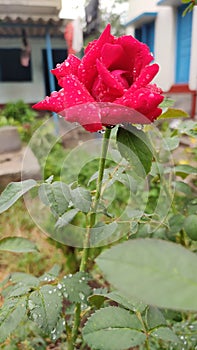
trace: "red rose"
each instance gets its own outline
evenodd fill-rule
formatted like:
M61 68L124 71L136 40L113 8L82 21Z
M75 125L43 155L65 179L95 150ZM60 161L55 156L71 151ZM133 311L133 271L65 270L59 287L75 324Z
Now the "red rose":
M149 65L153 58L148 47L131 36L126 35L119 38L115 37L110 34L110 25L107 25L104 31L98 39L90 43L86 48L84 56L81 60L74 55L70 55L62 64L58 64L52 72L58 80L58 84L63 88L57 92L53 92L42 101L32 106L37 109L50 110L64 116L67 121L80 123L87 130L91 132L101 130L103 125L114 125L125 122L143 124L150 123L160 115L162 110L157 106L162 102L163 98L161 89L154 84L149 84L160 69L156 63Z

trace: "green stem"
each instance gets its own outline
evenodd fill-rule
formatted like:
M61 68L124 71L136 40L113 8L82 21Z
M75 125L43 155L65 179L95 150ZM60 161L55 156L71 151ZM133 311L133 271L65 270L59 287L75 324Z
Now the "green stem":
M89 225L87 225L87 230L86 235L84 241L84 245L82 257L79 271L84 272L87 270L87 266L90 248L88 248L89 244L90 233L90 229L95 225L96 219L96 211L98 207L101 194L102 183L105 166L106 157L108 149L111 130L110 128L106 128L106 130L103 139L101 157L100 156L98 175L97 183L96 188L96 192L90 215L90 218ZM80 324L81 304L77 302L75 309L74 319L74 323L72 331L72 344L69 345L69 350L73 350L74 349L74 345L76 341Z

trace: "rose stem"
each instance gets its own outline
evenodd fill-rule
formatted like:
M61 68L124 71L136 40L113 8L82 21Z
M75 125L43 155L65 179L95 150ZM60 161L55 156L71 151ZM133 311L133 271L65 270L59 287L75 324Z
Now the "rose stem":
M88 260L89 252L90 248L88 248L90 235L90 229L95 225L96 219L96 211L98 207L101 194L102 183L105 166L106 158L107 153L110 139L111 129L106 127L105 133L103 134L103 138L101 155L99 163L98 178L97 177L96 192L95 197L93 202L92 209L90 215L90 223L87 227L87 231L86 236L84 242L84 247L79 271L84 272L86 271ZM78 331L80 323L81 304L77 303L75 308L74 323L72 331L72 344L70 344L69 350L71 350L75 348L73 347L78 335Z

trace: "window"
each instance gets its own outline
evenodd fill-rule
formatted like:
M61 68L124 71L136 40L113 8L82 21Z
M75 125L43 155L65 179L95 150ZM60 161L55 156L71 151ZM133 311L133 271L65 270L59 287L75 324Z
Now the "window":
M189 78L190 64L191 41L192 23L192 12L187 13L184 17L182 14L187 5L188 4L180 6L177 9L177 31L176 40L177 44L176 55L176 75L175 79L176 83L188 83Z
M143 42L149 46L151 52L154 53L154 37L155 25L155 21L151 21L153 22L146 23L141 26L140 27L135 29L135 38L142 42Z
M17 48L13 48L9 49L5 48L7 49L0 49L0 81L3 82L27 82L32 80L32 78L31 59L28 66L26 67L21 64L21 58L22 50Z
M66 59L67 55L67 50L65 49L52 49L53 66L55 69L56 64L61 63ZM47 62L47 58L46 49L43 49L42 53L43 61L43 65L45 81L45 85L46 95L50 95L49 76L49 72ZM60 88L60 87L57 82L57 79L55 79L55 88L57 92Z

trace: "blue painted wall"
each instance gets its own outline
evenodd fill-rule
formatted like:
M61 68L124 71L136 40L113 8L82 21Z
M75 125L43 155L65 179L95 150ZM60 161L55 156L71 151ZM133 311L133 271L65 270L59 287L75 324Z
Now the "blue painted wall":
M135 29L135 38L142 42L143 42L149 46L151 52L154 53L154 44L155 26L155 21L153 21L151 22L143 24L141 27Z

